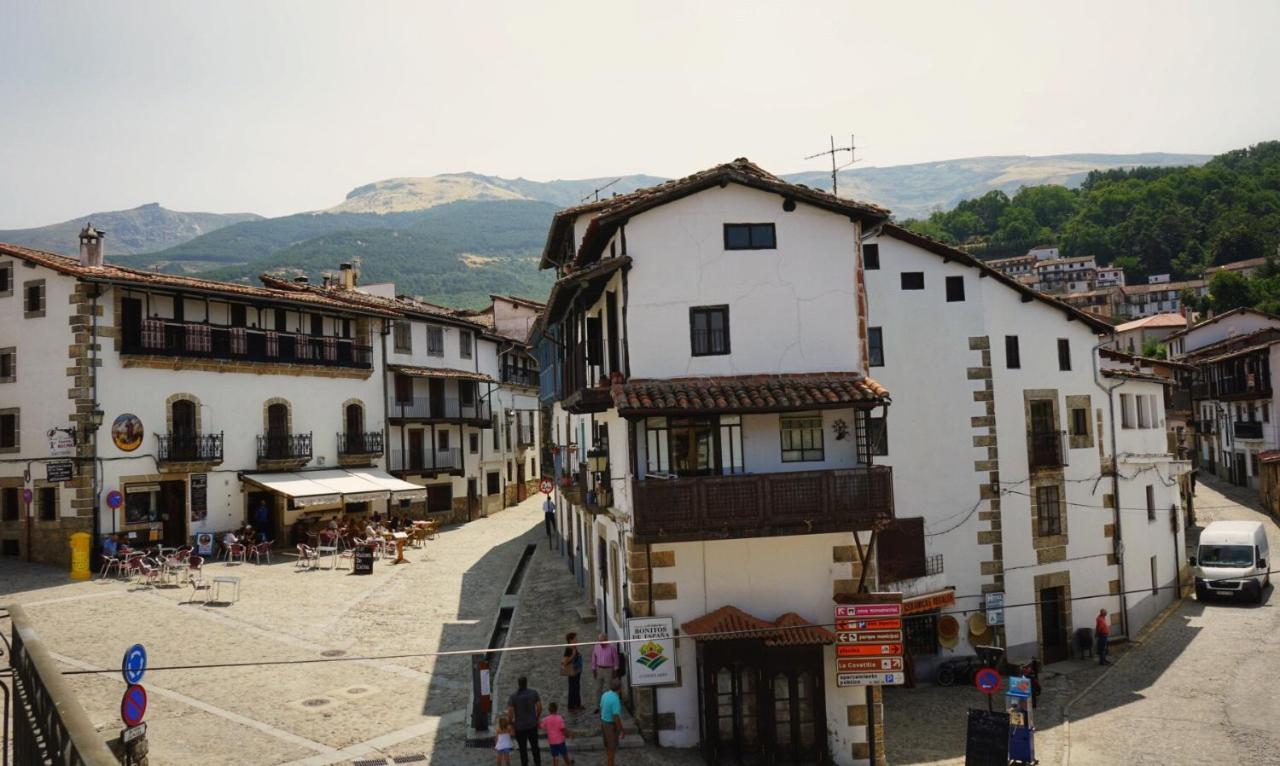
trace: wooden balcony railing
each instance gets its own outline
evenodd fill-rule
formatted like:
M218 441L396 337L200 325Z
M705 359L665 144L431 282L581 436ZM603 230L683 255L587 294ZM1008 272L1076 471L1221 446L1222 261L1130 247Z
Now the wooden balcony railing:
M1233 431L1235 439L1263 439L1263 423L1255 421L1236 421L1233 427Z
M372 369L372 347L368 342L350 338L320 337L248 328L222 327L207 324L149 319L136 328L126 328L122 337L122 353L261 362L347 367Z
M825 533L871 529L876 522L893 517L892 469L886 465L861 468L805 472L651 479L632 481L634 535L641 542L686 541Z

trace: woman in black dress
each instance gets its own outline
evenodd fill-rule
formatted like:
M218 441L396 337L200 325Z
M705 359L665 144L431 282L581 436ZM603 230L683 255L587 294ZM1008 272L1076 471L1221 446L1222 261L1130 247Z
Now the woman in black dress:
M580 686L583 660L577 646L572 645L576 643L576 633L572 632L565 634L566 645L561 664L561 674L568 679L568 692L567 705L569 712L578 713L585 709L582 704Z

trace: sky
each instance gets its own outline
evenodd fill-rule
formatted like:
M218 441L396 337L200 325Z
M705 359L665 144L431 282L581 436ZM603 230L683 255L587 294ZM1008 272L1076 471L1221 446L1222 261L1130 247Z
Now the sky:
M153 201L178 210L278 215L333 206L356 186L384 178L466 171L543 180L641 173L674 177L744 155L776 173L823 169L824 162L803 157L826 148L829 136L856 134L861 166L884 166L982 155L1163 152L1216 153L1280 137L1279 2L768 2L705 0L694 2L400 2L112 0L0 0L0 228L35 226Z

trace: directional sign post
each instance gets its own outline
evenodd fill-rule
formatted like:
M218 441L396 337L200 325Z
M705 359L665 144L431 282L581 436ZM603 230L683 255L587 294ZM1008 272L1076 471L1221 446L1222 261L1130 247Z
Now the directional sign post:
M905 681L905 674L902 594L876 593L857 598L864 603L841 604L835 607L836 639L837 686L842 687L874 685L902 685Z
M140 685L148 664L147 652L143 645L135 644L125 651L122 659L121 672L127 686L120 704L121 718L126 728L120 734L120 743L126 746L126 763L134 763L136 758L144 756L147 748L145 738L146 726L143 721L147 708L147 694L145 688Z

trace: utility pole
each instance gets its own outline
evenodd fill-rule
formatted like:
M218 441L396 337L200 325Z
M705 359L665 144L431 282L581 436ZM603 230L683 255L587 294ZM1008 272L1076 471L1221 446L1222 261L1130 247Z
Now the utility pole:
M805 157L806 160L829 155L831 160L832 195L838 194L838 171L851 166L858 161L855 152L854 134L851 134L848 147L836 147L834 143L834 135L830 136L830 149ZM837 153L848 152L850 156L849 161L844 164L837 164Z

